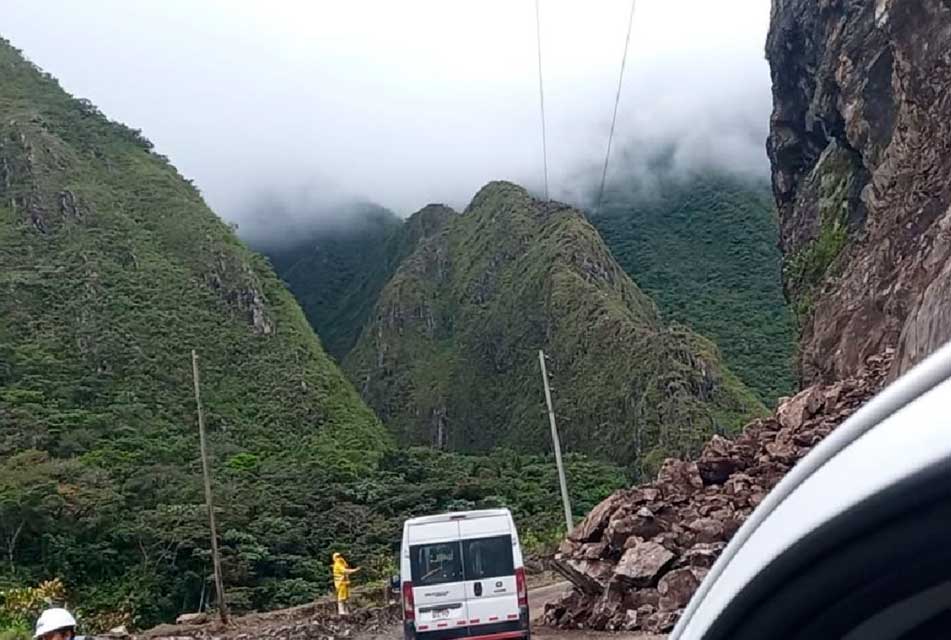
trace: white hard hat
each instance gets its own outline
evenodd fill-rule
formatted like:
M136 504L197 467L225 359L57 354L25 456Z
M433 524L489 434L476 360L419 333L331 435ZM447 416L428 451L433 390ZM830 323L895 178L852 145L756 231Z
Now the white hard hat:
M72 615L64 608L51 608L46 610L42 613L37 621L34 639L39 638L44 635L51 632L76 626L76 621Z

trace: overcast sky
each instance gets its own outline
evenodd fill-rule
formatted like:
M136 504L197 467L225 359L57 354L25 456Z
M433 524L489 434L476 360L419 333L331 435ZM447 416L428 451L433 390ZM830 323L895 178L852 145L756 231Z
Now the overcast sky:
M73 94L93 101L110 117L140 129L188 178L193 178L217 213L254 234L253 203L285 193L294 201L332 199L344 195L372 200L405 215L432 201L463 207L481 185L492 179L509 179L539 190L542 173L534 0L265 0L3 0L2 34ZM616 171L634 171L658 144L676 143L678 164L686 166L712 162L731 169L766 175L765 139L770 107L769 72L762 53L769 19L769 0L638 0L618 120ZM541 32L552 197L572 199L589 187L604 154L630 6L629 0L541 0Z

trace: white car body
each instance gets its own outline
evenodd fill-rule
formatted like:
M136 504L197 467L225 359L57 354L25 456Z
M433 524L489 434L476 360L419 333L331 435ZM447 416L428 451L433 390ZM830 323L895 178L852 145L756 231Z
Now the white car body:
M407 640L448 640L458 638L489 640L504 640L530 637L529 617L523 560L516 528L510 512L506 508L442 514L409 519L404 524L400 561L401 591L403 599L404 634Z

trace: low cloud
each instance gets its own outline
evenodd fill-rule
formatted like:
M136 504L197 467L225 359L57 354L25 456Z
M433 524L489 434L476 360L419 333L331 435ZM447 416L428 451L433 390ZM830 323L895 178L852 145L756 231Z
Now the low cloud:
M273 241L275 224L331 223L349 201L373 201L405 216L432 201L462 208L486 181L512 179L539 193L543 190L534 1L505 0L459 3L440 0L292 3L170 0L145 2L65 0L55 4L13 0L5 8L3 34L75 95L91 99L109 116L141 129L184 175L194 179L213 208L251 242ZM754 175L768 175L764 146L770 106L769 76L763 53L770 3L757 0L711 3L706 0L640 0L636 13L608 183L649 177L657 157L666 153L678 172L709 166ZM600 178L630 4L627 0L581 3L570 0L541 0L541 10L550 194L559 199L585 205ZM82 47L63 47L81 33Z

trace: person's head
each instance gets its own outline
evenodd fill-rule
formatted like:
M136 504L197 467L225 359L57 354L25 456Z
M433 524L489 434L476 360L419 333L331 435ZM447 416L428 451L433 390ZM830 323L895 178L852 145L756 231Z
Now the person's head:
M75 637L75 630L76 622L74 618L66 609L60 608L52 608L44 611L37 620L35 632L34 636L34 640L70 640Z
M343 556L339 553L335 552L332 556L333 561L335 562L341 559L342 559Z

